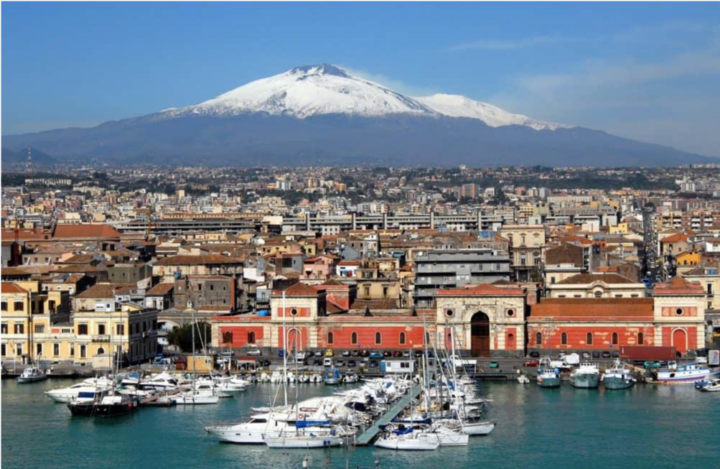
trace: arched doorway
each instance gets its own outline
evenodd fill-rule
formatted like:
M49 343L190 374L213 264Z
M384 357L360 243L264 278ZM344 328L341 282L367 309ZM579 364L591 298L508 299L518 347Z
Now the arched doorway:
M489 318L486 314L479 312L473 315L471 319L471 352L473 357L490 357L490 323Z
M675 348L676 352L678 352L684 355L687 353L687 335L685 331L681 329L677 329L673 331L672 338L672 343Z
M303 347L302 334L300 330L294 328L288 330L287 345L288 349L288 353L295 351L302 351Z
M508 332L507 334L505 348L507 350L511 350L511 351L516 349L516 338L514 332Z

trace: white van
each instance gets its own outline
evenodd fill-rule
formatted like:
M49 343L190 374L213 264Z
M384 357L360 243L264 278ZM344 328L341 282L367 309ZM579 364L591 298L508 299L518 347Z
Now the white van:
M324 367L332 367L333 363L333 362L332 358L328 357L329 358L325 358L323 362Z

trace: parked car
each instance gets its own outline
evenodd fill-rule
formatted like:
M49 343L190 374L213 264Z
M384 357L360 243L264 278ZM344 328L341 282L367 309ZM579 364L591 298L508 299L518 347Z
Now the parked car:
M356 365L356 361L354 360L349 360L347 364L348 367L355 367Z
M322 366L323 362L321 359L316 359L313 361L313 365L316 366Z
M526 360L523 365L523 366L528 367L537 367L539 364L539 360L535 359L530 359L532 360Z
M425 352L417 350L419 351L415 351L414 354L413 354L415 358L419 358L423 356Z
M375 368L378 367L378 362L374 360L371 360L369 363L369 367L371 368Z
M334 355L334 351L331 349L327 349L325 352L325 357L333 357Z
M333 363L332 358L325 358L323 361L323 366L326 367L331 367Z
M602 353L602 358L610 358L611 356L610 352L605 351L603 352Z
M284 357L285 353L284 349L280 349L279 351L278 349L278 355L280 358Z
M347 357L351 356L351 352L346 350L347 351L343 351L342 354L343 357Z
M388 351L384 351L382 355L384 356L382 357L390 357L392 356L392 352Z
M262 366L267 367L269 367L271 365L271 361L268 359L266 359L261 362Z
M335 364L337 368L338 367L342 367L346 365L345 364L343 360L336 360Z
M251 356L262 356L262 353L260 349L256 347L251 347L246 351L246 355Z
M400 351L397 351L393 352L393 357L402 357L402 352Z
M361 350L360 352L360 356L363 357L367 357L369 356L369 352L366 350Z
M372 359L381 359L383 358L383 354L379 352L373 352L368 356Z
M531 351L529 355L533 358L538 358L540 357L540 353L536 351Z
M402 353L402 357L410 357L410 351L403 351Z
M360 356L360 351L358 350L353 350L351 353L351 354L353 357L357 357Z
M324 352L320 350L318 350L314 352L314 356L317 357L322 357L324 356Z

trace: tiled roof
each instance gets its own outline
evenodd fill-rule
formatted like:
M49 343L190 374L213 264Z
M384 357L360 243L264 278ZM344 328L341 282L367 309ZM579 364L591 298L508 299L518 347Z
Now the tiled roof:
M136 287L135 286L106 283L100 283L93 286L76 296L76 298L103 299L114 299L116 295L131 293L129 292Z
M368 307L372 313L373 310L389 310L396 309L396 304L395 300L389 299L357 299L351 304L350 309L353 310L364 310Z
M572 299L543 299L537 304L530 307L529 322L544 318L554 318L559 319L566 318L585 319L590 320L602 318L624 318L653 317L654 300L650 298Z
M546 265L569 264L573 264L577 266L582 266L584 262L583 259L583 248L570 244L562 244L561 246L550 248L546 250Z
M556 283L559 285L565 284L566 285L572 285L589 284L597 281L609 284L630 284L635 283L632 280L617 274L608 274L577 274Z
M160 266L194 265L225 264L239 264L243 262L241 259L215 254L209 254L207 255L194 256L192 255L180 255L172 256L160 259L155 262L155 265Z
M315 297L318 296L318 291L314 288L300 282L299 282L292 285L284 290L277 290L273 292L273 296L282 296L283 292L284 292L286 296L311 296Z
M27 290L14 283L8 282L3 282L2 285L1 289L1 293L16 294L22 294L27 293Z
M688 236L684 234L680 233L679 233L672 235L665 238L661 239L661 243L668 243L687 242L688 240Z
M171 283L161 283L156 285L146 292L146 296L163 296L173 290L175 284Z
M704 294L704 289L698 282L689 282L685 279L679 276L676 276L666 283L662 284L658 284L655 286L654 295L674 295L672 294L683 295L691 294L693 295L700 294L700 295Z
M53 239L64 238L119 238L121 234L109 225L83 224L73 225L58 224L53 234Z
M519 296L517 295L523 296L525 293L523 289L519 288L505 288L488 284L481 284L477 285L466 285L460 288L437 290L437 296Z

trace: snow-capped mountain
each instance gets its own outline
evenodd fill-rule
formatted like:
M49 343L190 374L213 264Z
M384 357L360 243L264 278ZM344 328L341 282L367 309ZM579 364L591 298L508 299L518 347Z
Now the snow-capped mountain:
M571 127L566 125L536 120L523 115L510 113L494 105L475 101L463 96L441 94L425 97L409 97L394 91L382 85L351 74L348 70L334 65L326 64L294 68L278 75L254 81L202 103L180 109L173 109L160 113L166 118L192 115L211 116L234 116L256 113L296 117L302 119L314 116L337 114L380 117L388 115L401 114L432 117L443 116L478 119L491 127L518 125L540 130L552 130Z
M471 118L480 120L490 127L498 127L510 125L518 125L528 127L537 130L555 130L559 128L569 128L573 126L537 120L520 114L511 113L491 104L475 101L460 95L436 94L431 96L414 98L438 113L446 116Z
M3 160L30 146L61 161L69 159L84 162L91 158L104 163L129 163L233 165L259 166L270 165L358 165L363 164L429 166L466 164L476 166L521 165L573 166L656 166L707 162L715 160L669 148L621 138L599 131L538 120L464 97L442 94L424 97L409 97L336 66L319 65L296 68L274 76L252 82L197 105L167 109L149 115L104 123L92 128L62 129L24 135L2 136Z

